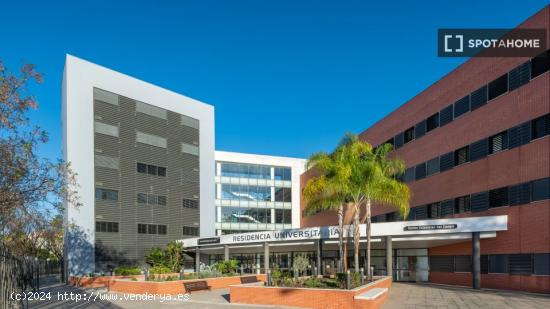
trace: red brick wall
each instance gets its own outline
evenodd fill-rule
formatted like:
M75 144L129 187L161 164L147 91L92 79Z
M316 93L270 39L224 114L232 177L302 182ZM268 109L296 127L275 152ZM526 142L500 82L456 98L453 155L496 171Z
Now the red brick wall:
M524 276L500 274L481 274L481 287L485 288L522 291L544 293L550 293L550 276ZM430 272L430 282L436 283L457 285L471 287L472 285L472 277L471 273L459 273L437 272Z
M381 287L390 288L392 280L388 277L364 288L353 290L323 289L291 288L251 286L230 286L230 298L232 303L263 304L322 309L335 308L378 308L385 300L388 294L374 301L362 301L356 305L354 302L354 296L362 293L376 287Z
M96 288L103 287L107 286L109 281L114 279L118 279L135 278L139 280L144 280L144 275L135 275L131 276L109 276L87 277L69 277L69 285L74 285L79 287L90 288Z

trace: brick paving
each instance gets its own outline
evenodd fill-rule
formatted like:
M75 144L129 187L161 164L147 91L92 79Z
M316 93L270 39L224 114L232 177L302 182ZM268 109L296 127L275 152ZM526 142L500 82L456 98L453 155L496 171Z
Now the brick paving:
M490 290L475 290L459 287L428 284L421 284L393 283L388 299L382 308L385 309L406 309L429 308L439 309L466 308L470 309L481 308L485 309L496 308L501 309L522 308L520 309L550 308L550 295Z

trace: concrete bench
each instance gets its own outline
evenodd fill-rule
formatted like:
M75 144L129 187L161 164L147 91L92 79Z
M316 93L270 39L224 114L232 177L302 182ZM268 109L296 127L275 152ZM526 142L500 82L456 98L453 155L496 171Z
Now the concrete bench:
M354 299L359 300L374 300L386 293L387 293L388 289L386 288L374 288L365 292L354 296Z

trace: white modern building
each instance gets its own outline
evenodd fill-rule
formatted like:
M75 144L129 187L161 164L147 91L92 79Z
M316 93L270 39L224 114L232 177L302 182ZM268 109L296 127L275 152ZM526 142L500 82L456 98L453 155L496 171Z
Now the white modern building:
M300 175L304 172L306 160L302 159L240 153L220 151L216 151L215 155L216 163L216 199L215 203L216 209L216 235L238 233L252 231L260 231L296 228L300 226Z

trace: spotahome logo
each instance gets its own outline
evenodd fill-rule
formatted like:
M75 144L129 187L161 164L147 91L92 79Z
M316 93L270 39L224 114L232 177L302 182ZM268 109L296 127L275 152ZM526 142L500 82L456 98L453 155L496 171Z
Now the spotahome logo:
M547 50L547 42L546 29L438 29L438 56L443 57L533 57Z

